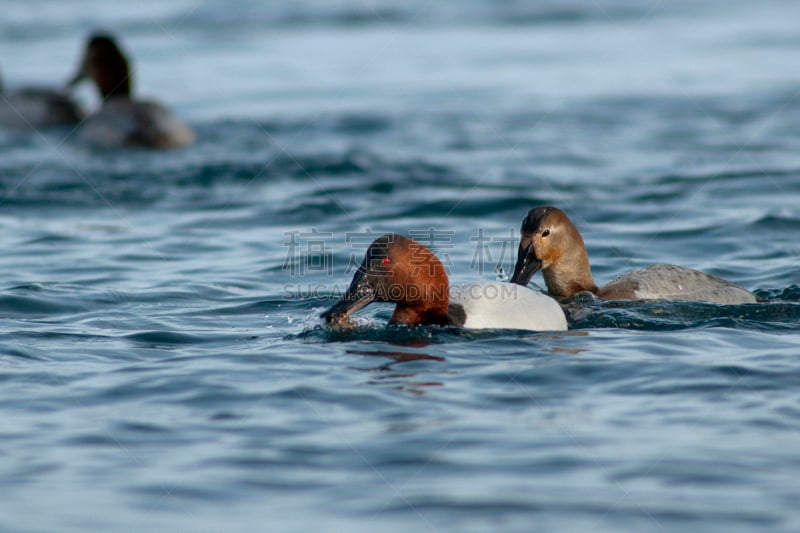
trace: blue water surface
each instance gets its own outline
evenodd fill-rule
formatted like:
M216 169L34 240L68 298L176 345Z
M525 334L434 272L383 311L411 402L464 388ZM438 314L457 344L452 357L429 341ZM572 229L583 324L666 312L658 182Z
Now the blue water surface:
M162 99L198 131L197 145L176 151L98 150L77 144L72 131L0 132L0 475L0 531L796 531L800 529L800 175L800 5L790 0L638 2L623 0L410 2L308 0L281 2L11 0L0 19L0 65L5 86L64 83L73 72L86 34L97 27L117 32L135 62L137 93ZM356 331L330 332L316 316L344 290L372 237L391 230L431 243L455 282L503 279L514 264L519 225L528 208L554 204L568 212L583 233L598 283L638 266L664 262L700 269L753 289L766 303L734 306L667 302L586 302L569 332L462 331L450 328L384 328L392 308L378 304L363 311ZM98 100L88 85L77 92L87 107Z

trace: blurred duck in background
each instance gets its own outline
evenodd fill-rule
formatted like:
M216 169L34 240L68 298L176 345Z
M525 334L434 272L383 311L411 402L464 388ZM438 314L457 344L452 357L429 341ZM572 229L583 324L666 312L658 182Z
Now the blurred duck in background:
M76 125L84 118L84 113L78 104L71 99L67 94L57 90L44 87L25 87L4 92L2 80L0 78L0 127L21 130Z
M160 103L149 100L137 100L132 97L132 76L127 58L111 35L94 33L89 39L77 73L69 83L70 88L86 79L93 80L99 90L102 102L99 108L87 117L78 132L80 139L90 144L103 147L138 146L152 148L174 148L191 144L195 138L194 132Z

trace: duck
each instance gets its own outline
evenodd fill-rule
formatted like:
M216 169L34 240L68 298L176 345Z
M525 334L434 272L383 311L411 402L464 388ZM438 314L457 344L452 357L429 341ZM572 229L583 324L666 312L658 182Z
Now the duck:
M469 329L514 329L534 331L561 331L567 329L567 320L559 303L540 292L506 283L496 282L480 282L451 286L443 264L432 251L419 242L395 233L390 233L377 238L368 248L362 263L355 273L347 290L340 300L319 316L329 324L345 324L350 315L374 302L388 302L397 304L388 324L414 326L420 325L451 326Z
M579 293L588 292L603 300L683 300L724 304L754 303L758 300L756 296L741 286L706 273L688 268L667 264L657 264L622 274L603 287L598 287L592 277L588 255L581 234L564 211L552 206L540 206L530 210L521 225L521 235L516 264L510 282L526 286L536 272L541 271L550 296L560 300L568 299Z
M0 127L18 130L27 130L76 125L84 118L85 114L81 107L65 93L57 89L42 87L25 87L10 91L4 91L2 81L0 79Z
M193 130L183 123L162 104L152 100L139 100L132 97L132 76L128 60L112 35L97 33L89 37L84 54L76 74L68 83L68 87L73 87L87 78L95 83L103 102L98 110L88 116L78 131L80 139L90 144L103 147L139 146L149 148L176 148L192 144L196 138Z

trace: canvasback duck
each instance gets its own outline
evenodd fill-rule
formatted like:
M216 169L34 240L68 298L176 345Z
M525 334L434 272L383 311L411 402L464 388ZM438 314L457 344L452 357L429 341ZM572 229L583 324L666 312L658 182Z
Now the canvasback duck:
M70 88L85 79L92 79L99 90L102 101L100 108L86 119L79 131L80 138L90 144L107 147L138 146L153 148L174 148L191 144L195 138L194 132L159 102L132 99L132 77L127 59L112 36L96 33L89 40L78 71L69 84Z
M757 301L756 296L738 285L702 272L673 265L654 265L621 275L600 289L592 278L588 256L580 233L564 212L552 206L542 206L532 209L522 223L518 256L511 282L526 286L536 271L541 270L550 295L558 299L568 298L580 292L588 291L603 299L625 300L630 299L664 299L701 301L723 304L753 303Z
M413 240L397 234L387 234L375 240L370 246L348 289L340 301L320 315L329 323L339 323L355 312L374 301L395 303L396 307L389 323L397 325L429 325L454 326L472 329L520 329L536 331L555 331L567 329L567 321L559 304L551 298L537 291L507 283L487 282L450 286L446 272L440 260L425 246Z
M26 87L10 91L3 91L2 79L0 81L0 127L22 130L74 125L84 118L84 114L80 106L64 93L57 90L41 87Z

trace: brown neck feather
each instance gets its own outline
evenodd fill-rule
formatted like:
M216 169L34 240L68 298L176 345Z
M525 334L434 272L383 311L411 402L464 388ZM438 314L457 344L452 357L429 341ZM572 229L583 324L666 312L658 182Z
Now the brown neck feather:
M565 252L556 260L543 270L543 276L550 295L559 298L567 298L585 290L597 294L598 288L593 279L588 256L581 238L578 233L576 242L571 243L565 248Z
M443 308L439 306L421 307L418 305L413 306L398 304L390 320L390 324L417 325L447 325L449 322L447 311L449 310L446 303Z

